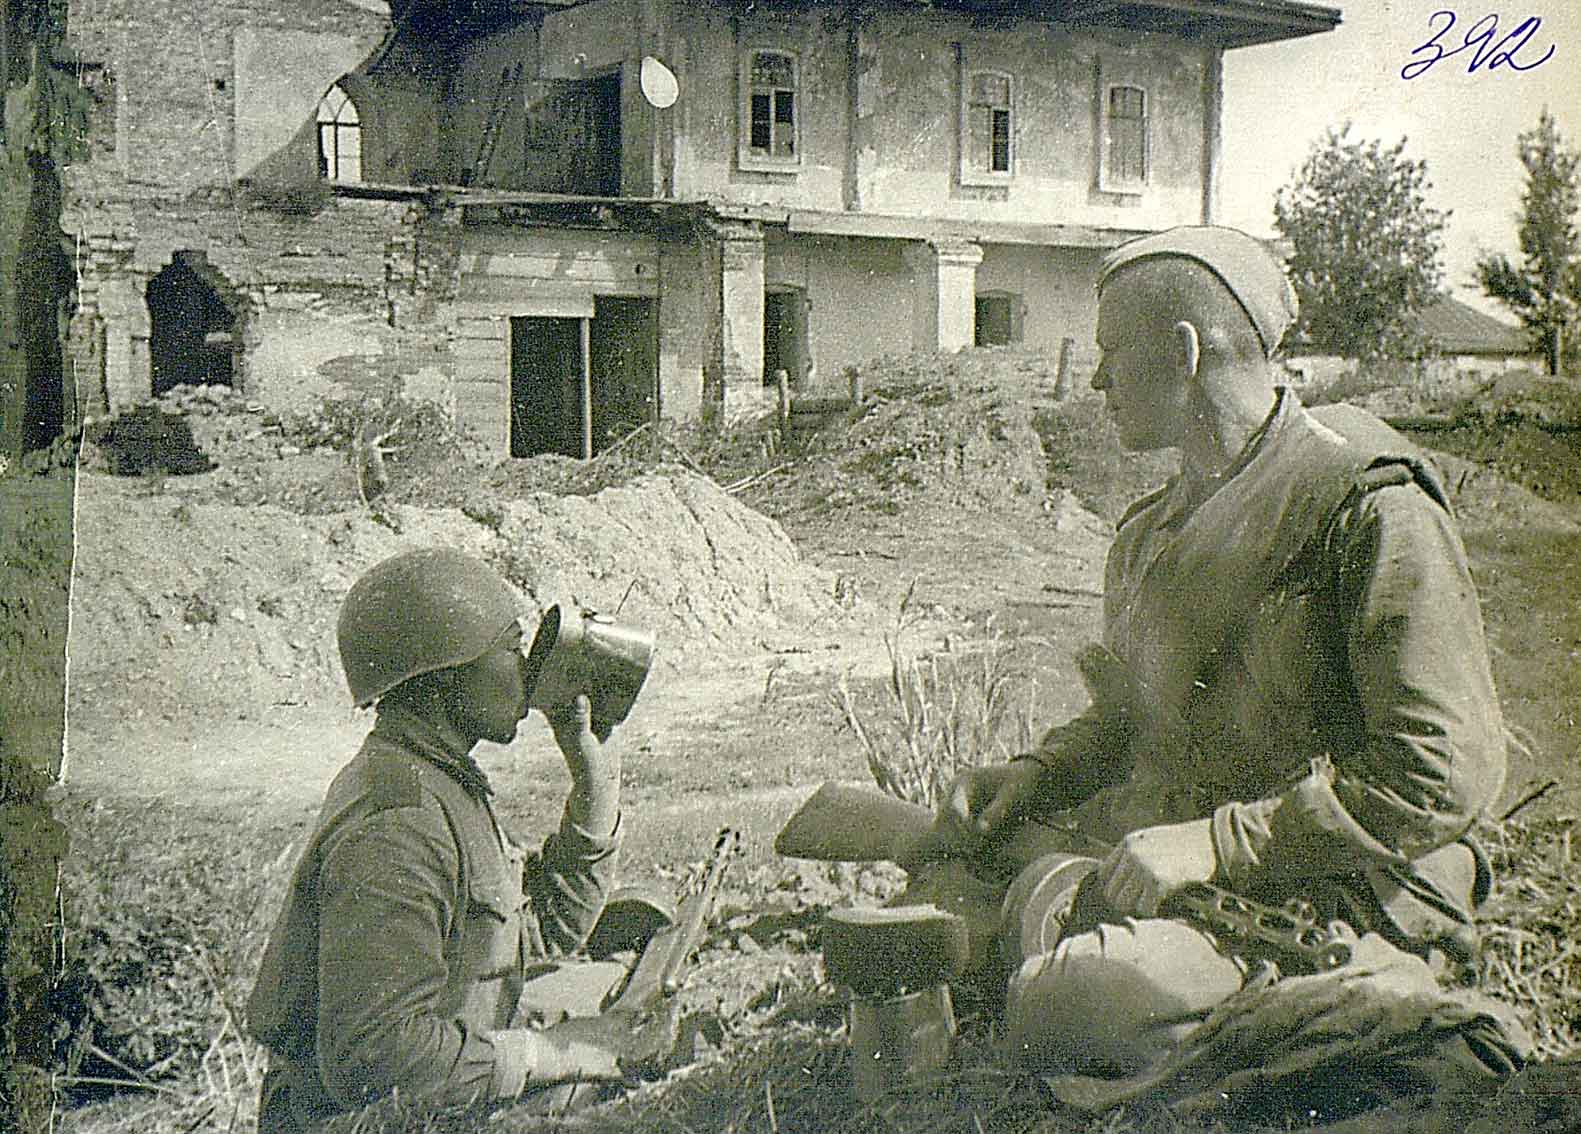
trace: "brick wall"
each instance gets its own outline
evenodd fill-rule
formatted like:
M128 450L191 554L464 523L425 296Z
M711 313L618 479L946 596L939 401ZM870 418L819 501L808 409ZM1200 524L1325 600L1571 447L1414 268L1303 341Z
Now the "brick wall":
M150 395L148 284L181 252L201 253L237 314L242 341L236 383L254 397L300 399L328 360L365 356L375 370L396 356L414 358L413 332L436 318L437 307L424 296L434 272L421 234L427 215L403 202L335 198L317 184L314 114L323 89L367 58L385 36L389 18L357 6L290 0L230 0L200 5L161 0L72 0L71 46L85 63L99 101L90 134L90 156L68 170L63 227L75 242L80 304L70 323L67 359L82 409L99 414ZM401 167L387 180L404 181L407 161L433 162L431 154L398 145ZM268 172L256 189L237 186L237 175ZM390 149L368 155L383 173L390 164ZM395 85L408 82L415 68L406 66Z

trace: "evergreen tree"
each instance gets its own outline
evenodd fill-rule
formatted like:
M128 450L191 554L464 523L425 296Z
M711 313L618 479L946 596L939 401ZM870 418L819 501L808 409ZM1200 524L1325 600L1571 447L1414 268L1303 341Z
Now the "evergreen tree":
M1527 174L1517 232L1523 261L1519 268L1502 254L1484 256L1476 266L1477 279L1484 292L1510 308L1539 341L1546 355L1549 374L1558 375L1567 357L1577 353L1570 334L1581 312L1581 237L1575 220L1581 207L1581 154L1567 147L1546 107L1536 127L1519 135L1516 149Z

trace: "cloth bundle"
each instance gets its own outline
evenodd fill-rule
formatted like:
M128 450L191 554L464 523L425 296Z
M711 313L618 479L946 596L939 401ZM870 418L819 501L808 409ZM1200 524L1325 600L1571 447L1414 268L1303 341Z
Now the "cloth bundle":
M1329 1121L1427 1094L1477 1094L1520 1070L1532 1048L1528 1035L1507 1009L1477 991L1442 988L1425 960L1396 948L1375 933L1358 940L1350 963L1317 975L1281 978L1275 966L1265 965L1238 992L1223 1002L1176 1050L1153 1067L1120 1080L1061 1074L1044 1078L1055 1099L1067 1105L1094 1112L1146 1098L1162 1099L1178 1114L1204 1118L1301 1116Z

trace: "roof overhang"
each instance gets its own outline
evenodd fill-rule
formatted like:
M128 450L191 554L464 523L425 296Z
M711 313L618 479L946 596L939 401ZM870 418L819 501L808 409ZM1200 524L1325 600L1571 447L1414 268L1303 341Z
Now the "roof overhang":
M964 12L995 19L1028 19L1141 32L1163 33L1234 48L1301 37L1333 30L1342 21L1339 8L1291 0L908 0L914 4ZM390 0L395 22L468 28L493 26L558 8L574 7L588 0ZM805 4L805 0L753 0L759 7L770 8L785 1ZM744 7L748 0L733 0Z
M1154 32L1213 42L1227 49L1290 39L1331 31L1342 21L1339 8L1284 0L1051 0L1047 3L1025 0L1021 7L1042 10L1062 22L1140 32ZM1011 0L988 0L1005 5Z

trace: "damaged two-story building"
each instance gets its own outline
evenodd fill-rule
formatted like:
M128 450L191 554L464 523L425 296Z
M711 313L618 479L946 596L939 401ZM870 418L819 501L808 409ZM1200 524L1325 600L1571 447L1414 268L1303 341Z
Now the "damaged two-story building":
M187 382L225 383L264 403L288 401L331 380L390 380L447 405L501 455L586 454L650 418L750 414L771 405L778 370L806 389L840 382L843 368L885 354L1015 342L1046 349L1093 336L1095 271L1102 252L1136 233L1213 219L1220 177L1222 62L1226 50L1333 29L1338 11L1292 0L665 0L231 0L207 6L152 0L73 0L69 20L79 77L99 98L89 157L69 171L64 225L76 244L78 290L65 353L80 412L111 412Z

